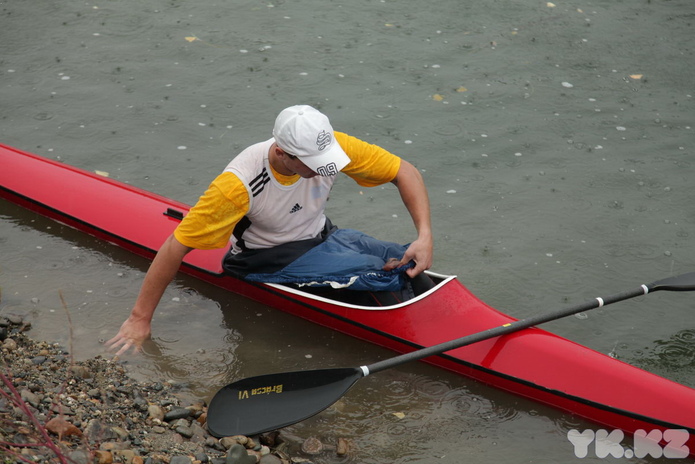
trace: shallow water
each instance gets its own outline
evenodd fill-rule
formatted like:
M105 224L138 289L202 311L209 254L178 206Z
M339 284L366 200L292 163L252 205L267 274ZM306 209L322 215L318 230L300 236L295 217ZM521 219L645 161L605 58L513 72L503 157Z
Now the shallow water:
M454 274L482 300L516 317L524 317L695 269L693 190L695 4L690 0L562 2L503 1L465 4L441 0L425 5L411 1L194 2L152 0L142 4L122 1L61 3L0 1L0 142L91 170L191 204L232 156L249 144L268 138L276 113L285 106L300 103L317 105L330 116L335 128L380 145L410 160L421 170L430 191L436 239L435 270ZM452 462L578 462L565 435L570 428L597 428L560 413L420 363L365 378L335 409L288 429L298 436L349 437L359 448L349 460L323 457L321 462L407 463ZM389 357L389 352L291 317L183 276L166 293L155 319L155 337L144 356L128 359L139 376L161 375L186 385L192 396L208 397L220 386L237 378L276 371L362 364ZM71 344L77 357L103 353L99 340L110 338L127 315L148 262L0 201L0 312L30 311L36 337ZM548 324L548 330L693 387L695 372L691 295L664 292ZM401 242L414 239L410 221L392 185L365 190L342 178L333 192L328 211L335 223ZM591 454L580 462L604 462Z

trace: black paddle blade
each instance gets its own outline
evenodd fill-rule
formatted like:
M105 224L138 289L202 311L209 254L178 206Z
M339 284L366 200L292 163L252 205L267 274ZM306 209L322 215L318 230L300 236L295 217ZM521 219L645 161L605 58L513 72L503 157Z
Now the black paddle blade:
M695 291L695 272L691 272L684 274L664 279L655 282L649 285L650 291L662 290L675 291Z
M364 375L360 368L339 368L271 374L248 378L227 385L216 393L209 405L207 419L208 430L215 438L238 435L253 435L284 427L306 419L322 411L341 398L353 384Z

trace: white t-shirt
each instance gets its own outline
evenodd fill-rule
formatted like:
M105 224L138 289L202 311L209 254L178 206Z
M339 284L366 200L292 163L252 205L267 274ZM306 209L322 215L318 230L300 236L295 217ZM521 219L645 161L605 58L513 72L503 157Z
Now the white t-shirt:
M225 170L237 176L246 187L249 197L249 208L246 214L250 224L241 237L246 247L251 249L268 248L288 242L315 238L323 229L326 219L324 211L329 194L335 180L335 176L317 176L309 178L301 178L289 185L282 185L272 173L267 154L275 139L270 139L247 148L231 161ZM232 236L233 252L238 252L242 249L237 245L238 233L236 230Z
M244 226L247 218L252 222L241 237L248 248L265 248L292 241L312 238L322 231L325 221L324 209L335 177L316 176L308 179L297 176L283 176L272 169L268 161L268 154L274 138L247 148L231 161L223 172L217 177L175 230L175 238L185 246L200 249L222 248L229 245L230 238L235 245L237 239L231 239L235 228ZM342 133L334 132L336 139L352 161L340 171L353 178L360 186L371 187L392 181L396 176L400 167L400 158L379 147Z

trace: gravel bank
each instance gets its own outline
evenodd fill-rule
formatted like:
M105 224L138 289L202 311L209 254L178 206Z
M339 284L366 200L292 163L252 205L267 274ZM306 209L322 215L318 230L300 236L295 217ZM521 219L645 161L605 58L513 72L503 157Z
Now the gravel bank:
M75 363L64 348L54 344L33 341L26 335L31 325L16 316L0 317L0 449L0 463L24 462L55 463L195 464L202 463L227 464L283 464L320 462L323 458L345 460L350 444L345 440L328 445L312 437L304 439L276 432L254 437L239 436L216 439L205 430L206 404L185 404L173 385L166 382L139 383L130 378L124 365L101 356Z

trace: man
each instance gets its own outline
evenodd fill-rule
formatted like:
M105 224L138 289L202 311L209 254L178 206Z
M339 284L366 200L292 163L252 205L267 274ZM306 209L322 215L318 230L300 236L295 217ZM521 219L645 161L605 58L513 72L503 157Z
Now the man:
M311 106L297 105L285 109L277 116L271 139L251 146L241 152L213 182L205 193L159 250L148 271L133 309L116 336L106 343L118 356L132 348L137 352L151 333L151 320L164 291L177 272L186 254L193 249L214 249L232 245L224 269L242 279L246 273L258 271L271 263L276 265L279 255L283 265L290 263L304 252L323 242L334 229L324 214L326 202L337 173L342 171L363 186L376 186L390 181L396 186L416 228L418 236L407 248L400 259L391 259L382 269L388 270L414 263L405 273L413 278L431 266L433 249L428 196L422 177L414 166L381 148L333 130L327 117Z

